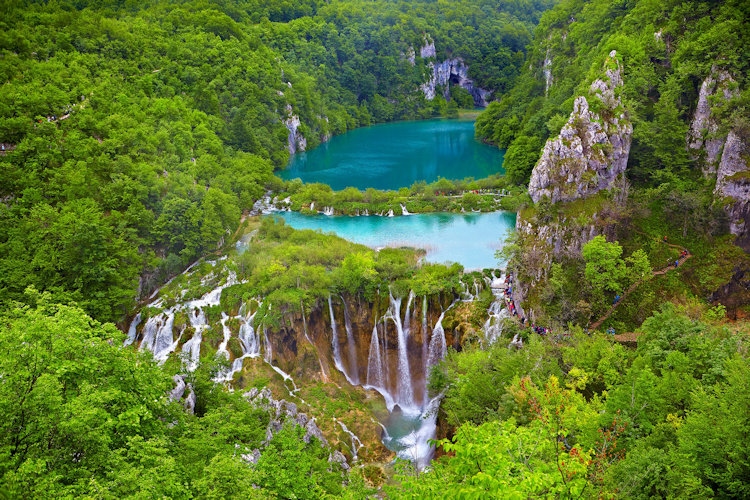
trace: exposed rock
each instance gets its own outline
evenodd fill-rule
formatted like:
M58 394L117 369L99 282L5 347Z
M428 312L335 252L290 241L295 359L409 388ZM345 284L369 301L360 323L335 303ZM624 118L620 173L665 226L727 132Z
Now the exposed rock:
M746 143L737 132L732 131L728 134L717 172L717 180L714 194L720 201L724 207L730 219L730 232L736 236L736 243L746 251L750 251L750 152Z
M328 442L317 425L314 420L309 420L304 427L307 432L302 439L308 444L313 437L319 440L321 446L328 446Z
M698 151L705 150L705 160L703 166L704 175L715 174L720 157L722 146L725 142L726 136L719 135L719 126L715 114L715 108L719 106L711 101L714 96L719 95L723 101L727 101L736 96L739 92L731 87L735 80L726 71L718 69L714 66L706 79L702 82L697 105L687 138L687 147L697 156Z
M257 448L253 450L248 454L243 454L242 453L241 458L248 463L255 464L257 464L261 457L261 451Z
M347 462L346 458L340 451L336 450L329 456L328 463L337 463L342 469L347 470L350 468Z
M299 116L294 114L291 106L288 104L286 108L288 116L284 121L284 123L289 133L288 136L288 149L290 154L293 154L298 151L305 151L307 146L307 141L306 139L299 130L301 123Z
M546 195L553 202L574 200L587 197L610 187L626 168L632 137L632 127L621 104L616 89L622 85L622 67L616 57L616 52L612 50L605 64L605 78L596 80L590 85L589 97L600 111L592 110L586 96L580 96L575 99L573 111L558 137L547 141L541 156L532 173L528 193L536 204Z
M184 405L188 413L193 414L195 409L196 401L196 395L192 385L188 383L187 387L190 391L189 395L185 399Z
M542 70L545 78L545 96L547 95L549 90L552 85L553 81L552 71L551 69L552 63L551 52L551 48L548 46L546 50L545 58L543 62Z
M436 58L436 49L433 40L429 34L425 34L424 39L424 45L420 49L420 57L423 59L432 58Z
M266 430L264 444L268 444L278 432L282 430L285 424L289 424L300 426L306 430L303 440L308 444L313 437L318 439L322 446L328 446L328 442L317 425L314 420L309 419L307 415L303 413L298 413L297 405L282 399L278 400L274 399L269 388L266 387L259 391L256 387L243 394L246 400L258 408L264 409L272 415Z
M176 375L172 378L176 385L174 389L169 394L170 399L175 401L179 401L183 396L186 388L185 377L184 375Z
M406 53L407 54L402 54L405 59L413 66L415 65L416 61L416 55L415 51L413 47L409 47L409 48Z
M431 62L427 64L432 73L427 81L419 87L423 92L426 99L431 100L435 98L436 94L436 87L441 85L444 89L444 97L449 98L449 84L458 85L467 90L473 97L476 105L481 106L486 106L491 92L474 85L473 81L468 76L468 67L461 58L448 59L438 64Z

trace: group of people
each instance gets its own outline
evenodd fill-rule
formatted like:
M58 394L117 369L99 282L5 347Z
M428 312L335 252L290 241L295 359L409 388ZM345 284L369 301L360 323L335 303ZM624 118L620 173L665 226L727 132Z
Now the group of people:
M522 326L526 324L526 317L519 313L514 302L512 295L513 278L511 273L508 273L505 280L506 286L504 293L505 298L508 309L511 315L519 318L520 323ZM542 336L547 336L552 331L548 328L532 324L529 326L534 332Z

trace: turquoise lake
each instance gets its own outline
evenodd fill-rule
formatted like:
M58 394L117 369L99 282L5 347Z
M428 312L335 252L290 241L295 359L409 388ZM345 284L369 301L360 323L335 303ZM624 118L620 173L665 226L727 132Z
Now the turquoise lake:
M444 213L417 214L397 217L363 216L356 217L344 216L302 215L296 212L280 212L273 215L282 218L291 226L297 229L310 229L332 232L345 239L375 248L390 246L407 246L423 248L427 251L425 259L433 263L458 262L468 269L478 269L499 267L495 253L502 245L502 240L515 228L516 214L511 212L473 213L462 214Z
M474 120L436 119L432 120L398 122L359 128L338 136L310 151L293 155L287 168L277 173L283 179L301 178L306 183L320 182L330 185L335 191L351 186L358 188L395 189L409 186L418 181L432 182L441 177L454 180L468 177L481 178L502 172L503 152L494 147L478 142L474 136Z

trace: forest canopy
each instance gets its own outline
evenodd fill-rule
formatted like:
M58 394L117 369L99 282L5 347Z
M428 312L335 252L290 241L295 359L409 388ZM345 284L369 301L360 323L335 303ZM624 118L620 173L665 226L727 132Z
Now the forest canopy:
M240 219L265 192L281 185L272 170L286 165L289 155L288 121L295 115L308 148L346 130L376 122L439 115L447 108L442 95L428 102L418 87L427 79L428 60L419 57L420 47L433 40L437 58L462 57L470 67L470 75L480 86L499 92L507 90L519 74L535 23L553 0L428 2L361 1L172 1L164 2L5 2L0 29L0 302L22 299L27 285L48 291L60 302L76 301L99 320L120 320L140 296L146 295L198 257L214 250L239 227ZM456 100L467 97L454 90Z

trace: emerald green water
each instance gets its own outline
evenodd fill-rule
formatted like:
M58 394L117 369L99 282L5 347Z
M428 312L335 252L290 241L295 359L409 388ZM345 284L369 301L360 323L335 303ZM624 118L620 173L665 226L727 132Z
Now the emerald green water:
M409 186L418 181L432 182L441 177L449 179L462 179L468 177L481 178L502 172L503 152L494 147L481 143L474 138L474 121L438 119L434 120L399 122L360 128L335 137L311 151L297 154L291 157L288 167L277 174L282 178L287 179L301 178L305 183L320 182L330 185L335 191L351 186L358 188L395 189Z

